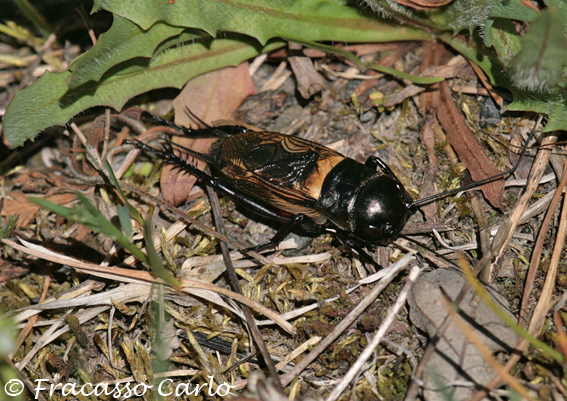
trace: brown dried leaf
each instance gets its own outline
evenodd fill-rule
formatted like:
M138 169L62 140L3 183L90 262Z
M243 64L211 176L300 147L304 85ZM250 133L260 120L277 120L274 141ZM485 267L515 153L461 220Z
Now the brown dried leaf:
M464 117L452 99L449 87L446 81L440 84L441 106L437 112L437 116L446 134L447 140L453 147L462 162L469 171L473 180L478 181L501 173L487 155L477 139L467 125ZM487 201L494 207L500 209L502 208L502 199L504 187L504 180L499 180L481 186L480 189L483 193Z
M220 119L229 119L246 97L254 93L255 89L248 70L248 63L244 63L236 67L229 67L211 72L197 77L189 81L182 91L173 102L175 113L175 121L176 125L198 128L196 122L187 114L186 107L207 123ZM191 190L196 181L195 177L185 173L171 166L164 166L162 173L160 186L165 199L173 204L178 205L186 201ZM178 137L173 139L174 142L199 152L206 153L215 139L203 138L182 138ZM197 167L203 170L206 164L197 160Z
M324 86L324 80L320 74L316 71L310 58L305 56L291 55L288 59L293 72L294 72L297 82L297 88L302 97L306 99L323 90ZM301 45L291 42L288 44L291 54L299 53L302 47Z
M27 196L42 196L38 194L24 194L20 192L9 192L4 200L4 206L1 212L1 216L19 215L18 224L17 222L16 227L20 227L25 226L31 222L35 217L36 212L40 209L40 207L28 201ZM76 199L74 194L65 193L63 194L57 194L46 197L45 199L59 205L63 205L73 201Z
M451 57L451 55L442 44L434 42L426 42L424 45L424 54L420 66L420 73L424 72L431 67L438 67L447 64ZM424 116L439 107L440 100L439 89L439 84L429 85L427 90L421 93L419 97L419 112Z
M476 391L475 387L458 386L450 385L461 381L473 382L479 386L489 383L495 375L494 370L485 360L474 345L470 343L456 324L450 323L438 340L435 352L425 364L423 380L427 389L424 395L428 401L438 401L445 400L448 394L451 400L469 400ZM460 291L466 284L466 280L461 273L451 269L438 269L422 276L412 289L408 302L410 306L410 318L415 325L427 333L431 339L438 334L438 330L448 315L444 293L451 299L456 299ZM518 338L515 332L502 321L491 308L484 303L477 300L474 292L470 290L460 303L461 313L475 328L474 332L493 353L514 347ZM491 296L505 309L508 305L505 298L492 289L488 288Z

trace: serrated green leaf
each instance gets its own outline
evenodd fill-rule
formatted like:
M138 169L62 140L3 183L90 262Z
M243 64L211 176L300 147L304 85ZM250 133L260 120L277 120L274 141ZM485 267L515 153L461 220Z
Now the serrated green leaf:
M491 39L484 42L489 46L493 46L500 60L505 63L509 62L521 49L520 37L516 31L514 22L510 20L499 19L490 24L489 33L486 37Z
M439 37L473 62L480 66L493 85L506 88L512 92L514 101L506 107L506 110L513 111L529 111L544 114L548 116L547 123L543 131L548 132L556 130L567 130L567 91L563 88L558 88L545 92L534 92L516 87L510 80L510 74L506 73L506 64L502 62L492 49L486 48L479 45L479 42L467 41L460 37L454 37L444 34Z
M447 27L456 33L466 29L472 32L476 27L480 28L483 35L490 36L490 28L494 20L500 19L530 22L538 16L537 11L523 4L521 0L457 0L449 4L446 11L439 10L442 14Z
M428 39L430 35L417 29L378 19L374 14L350 6L348 0L227 0L205 1L176 1L171 3L163 1L145 0L95 0L93 11L103 9L130 20L146 29L161 21L173 26L189 27L201 29L214 36L219 32L235 32L252 36L264 44L271 38L284 36L300 38L311 41L337 40L361 42L374 41L392 41Z
M529 111L548 115L547 122L542 132L549 132L559 130L567 130L567 92L563 91L556 91L553 93L532 93L515 88L512 92L515 100L505 108L512 111Z
M494 19L501 18L529 22L537 16L537 12L531 8L524 5L521 0L454 0L446 5L425 11L417 10L389 0L365 0L374 10L403 22L411 21L413 24L422 26L439 33L449 31L455 34L465 30L471 33L478 28L485 41L490 42L489 32Z
M3 122L5 137L10 147L20 146L28 139L32 139L41 131L53 125L63 125L74 116L90 107L101 105L109 106L119 110L130 99L135 96L157 88L170 87L181 88L190 78L215 69L238 64L265 51L270 51L286 44L282 41L274 41L262 48L252 39L233 35L233 39L209 39L169 49L157 55L145 65L138 63L138 59L124 63L110 71L97 83L91 81L69 92L66 82L70 75L70 71L59 74L46 73L34 85L17 92L8 107Z
M162 23L157 23L148 30L143 30L137 25L126 19L115 16L111 28L99 37L97 44L91 50L75 60L71 67L72 73L68 82L69 88L75 88L90 80L99 81L105 72L114 66L128 60L138 57L151 58L159 45L166 40L181 34L184 28L175 27ZM194 34L196 39L200 35Z
M533 91L547 92L556 87L565 87L565 80L567 76L567 45L566 41L567 21L563 21L558 8L551 6L542 11L536 20L530 24L528 31L521 39L521 50L511 62L510 69L513 81L517 87Z

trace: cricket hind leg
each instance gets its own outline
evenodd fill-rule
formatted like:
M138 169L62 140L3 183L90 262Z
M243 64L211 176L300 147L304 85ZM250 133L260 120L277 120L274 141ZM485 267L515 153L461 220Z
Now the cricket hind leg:
M165 152L137 140L131 141L129 140L125 143L129 143L144 151L154 153L162 160L194 175L206 185L223 194L228 196L242 206L247 209L259 215L274 221L278 221L285 224L282 228L271 240L266 243L252 248L267 248L276 246L290 231L295 226L304 221L305 215L299 214L292 218L283 216L259 203L248 195L221 178L216 178L203 171L198 169L189 159L184 159L176 155L173 151L172 145L188 151L191 155L211 163L209 156L183 147L169 142L165 143L166 148Z

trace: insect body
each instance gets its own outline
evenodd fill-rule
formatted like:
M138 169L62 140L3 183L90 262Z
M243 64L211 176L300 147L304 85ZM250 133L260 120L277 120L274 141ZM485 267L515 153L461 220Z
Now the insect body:
M226 194L253 211L272 219L286 223L270 242L256 248L278 244L296 224L301 224L307 227L334 228L342 242L362 241L367 244L385 243L397 237L410 216L417 208L403 186L388 167L379 158L371 156L362 164L322 145L300 138L279 133L251 130L238 126L209 127L197 130L183 129L163 120L152 117L157 121L168 124L186 134L202 136L215 136L219 138L206 155L168 142L166 151L161 151L139 142L134 142L139 148L154 152L165 161L196 175L208 185ZM189 161L177 155L173 149L184 151L195 157L206 161L212 171L212 176L199 170Z

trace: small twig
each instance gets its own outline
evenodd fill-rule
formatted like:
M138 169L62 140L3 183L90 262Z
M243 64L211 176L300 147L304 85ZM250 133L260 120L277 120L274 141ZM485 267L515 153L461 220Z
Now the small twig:
M557 230L555 242L548 268L545 281L542 289L540 297L533 311L529 326L529 332L534 335L538 335L542 328L544 319L548 312L552 295L555 287L555 283L559 265L564 247L565 241L567 234L567 201L564 200L562 209L560 214L559 225ZM565 163L563 169L562 178L557 191L559 197L563 197L562 190L567 184L567 163ZM554 209L550 209L549 214L554 214Z
M532 197L536 190L542 177L549 160L551 153L551 149L547 147L557 141L557 136L547 136L542 142L543 147L539 150L530 173L529 181L524 193L520 199L516 204L513 210L507 220L501 224L500 228L492 242L490 251L491 257L491 262L492 266L496 265L503 254L513 235L526 208L529 201ZM537 125L541 119L538 119Z

